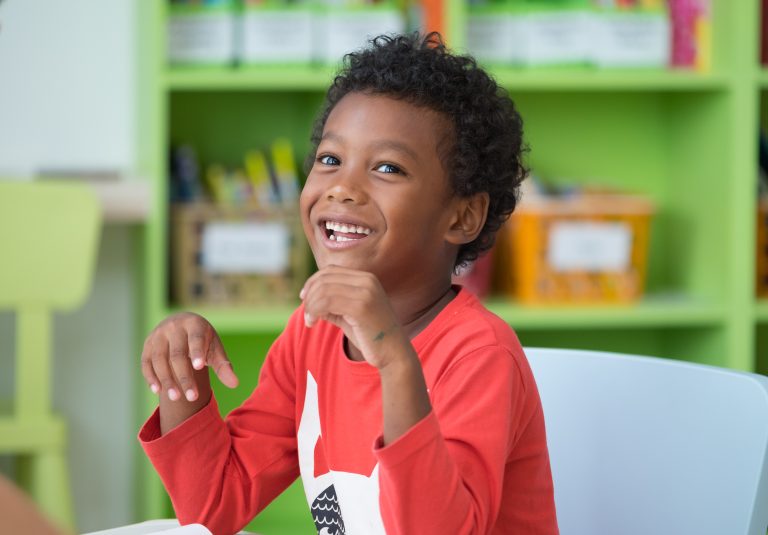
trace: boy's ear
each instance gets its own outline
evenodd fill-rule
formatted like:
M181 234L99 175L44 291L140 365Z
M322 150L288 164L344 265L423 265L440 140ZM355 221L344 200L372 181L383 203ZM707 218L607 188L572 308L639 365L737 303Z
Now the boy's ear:
M483 192L467 197L461 197L456 201L454 217L446 235L446 240L452 244L459 245L471 242L476 238L484 226L487 216L489 201L489 196L487 192Z

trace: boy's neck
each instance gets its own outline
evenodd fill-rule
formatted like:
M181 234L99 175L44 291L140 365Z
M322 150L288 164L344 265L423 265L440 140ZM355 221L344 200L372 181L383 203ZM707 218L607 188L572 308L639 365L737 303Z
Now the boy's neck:
M429 296L421 296L421 300L417 299L409 300L413 294L404 297L403 302L399 304L393 297L392 304L400 324L410 340L414 338L429 325L429 324L453 299L457 294L456 290L449 284L443 288Z

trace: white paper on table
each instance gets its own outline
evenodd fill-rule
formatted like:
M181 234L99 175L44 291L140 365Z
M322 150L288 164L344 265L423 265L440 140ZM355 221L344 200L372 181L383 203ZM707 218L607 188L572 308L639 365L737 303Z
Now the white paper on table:
M200 524L192 524L184 526L179 526L178 520L166 519L161 520L153 520L144 522L91 533L84 535L212 535L210 531L204 526Z
M213 535L205 526L198 524L189 524L191 525L181 526L156 532L154 532L158 534L171 535Z

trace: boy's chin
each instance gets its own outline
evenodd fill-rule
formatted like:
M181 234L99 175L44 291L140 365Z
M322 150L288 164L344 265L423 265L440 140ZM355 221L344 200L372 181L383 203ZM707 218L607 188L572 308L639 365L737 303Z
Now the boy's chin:
M371 268L359 262L352 261L349 259L344 258L339 255L339 257L333 258L317 258L315 255L315 262L319 271L330 266L340 267L357 271L374 272Z

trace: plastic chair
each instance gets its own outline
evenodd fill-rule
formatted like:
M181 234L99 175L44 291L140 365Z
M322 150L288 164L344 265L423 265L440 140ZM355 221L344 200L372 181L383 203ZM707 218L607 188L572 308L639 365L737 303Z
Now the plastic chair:
M555 500L562 535L688 535L765 535L768 524L768 378L758 375L663 359L574 350L526 349L543 403L555 489Z
M66 455L66 426L64 421L52 412L51 396L52 392L51 371L52 312L70 310L80 305L89 293L100 231L100 215L98 201L86 186L72 183L53 183L0 181L0 310L11 310L16 312L15 389L12 409L0 413L0 453L18 455L23 485L45 513L61 527L72 529L74 524Z

